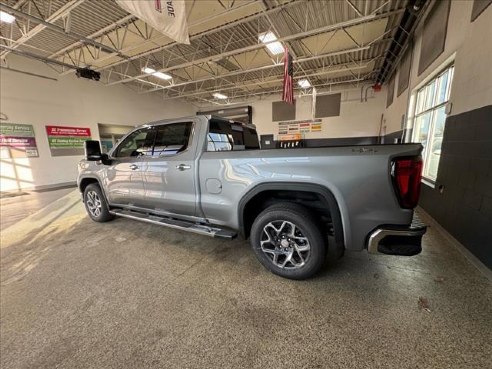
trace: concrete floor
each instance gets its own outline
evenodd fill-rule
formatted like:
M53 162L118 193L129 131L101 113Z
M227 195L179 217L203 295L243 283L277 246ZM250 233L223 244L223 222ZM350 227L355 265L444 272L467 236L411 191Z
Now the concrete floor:
M39 212L9 227L2 232L1 267L1 346L0 367L6 368L338 368L490 368L492 347L492 284L433 226L425 236L423 253L415 257L369 256L365 253L347 253L342 261L328 266L320 276L311 280L296 282L274 276L260 266L245 240L223 241L123 219L103 224L93 223L86 217L76 192L71 193ZM419 306L419 297L428 302Z
M67 194L74 191L74 187L70 188L65 188L49 191L36 192L30 191L22 192L22 195L16 196L7 196L0 198L0 230L3 230L34 213Z

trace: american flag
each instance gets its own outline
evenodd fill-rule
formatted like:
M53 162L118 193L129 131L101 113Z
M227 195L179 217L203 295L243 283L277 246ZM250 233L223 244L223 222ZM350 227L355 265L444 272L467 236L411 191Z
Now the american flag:
M290 55L287 47L284 47L284 68L283 89L282 100L290 104L294 104L293 78L293 67L292 56Z

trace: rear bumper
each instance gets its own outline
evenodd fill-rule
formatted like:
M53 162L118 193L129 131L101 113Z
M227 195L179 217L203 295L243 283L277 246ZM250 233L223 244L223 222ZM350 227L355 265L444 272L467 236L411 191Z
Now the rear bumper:
M411 224L408 226L390 225L380 226L370 233L368 237L367 248L369 253L374 254L378 253L396 255L404 255L408 256L415 255L421 252L421 240L427 229L427 226L420 221L416 216Z

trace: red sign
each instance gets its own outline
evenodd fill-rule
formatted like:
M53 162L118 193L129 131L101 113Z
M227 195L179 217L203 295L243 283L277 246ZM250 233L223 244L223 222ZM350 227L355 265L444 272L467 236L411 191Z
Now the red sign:
M86 137L90 138L91 137L91 133L90 128L73 127L57 126L46 126L46 129L48 136L52 136L79 137Z

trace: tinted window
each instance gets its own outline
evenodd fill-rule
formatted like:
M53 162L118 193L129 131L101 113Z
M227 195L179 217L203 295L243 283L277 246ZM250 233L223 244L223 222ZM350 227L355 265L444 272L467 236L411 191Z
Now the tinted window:
M260 149L259 139L256 130L251 128L245 127L244 130L244 141L245 149Z
M210 151L231 151L233 148L233 141L232 130L229 125L224 123L215 121L211 121L209 128L207 150Z
M156 138L154 146L153 157L159 157L173 155L183 151L187 148L192 128L192 122L184 122L182 123L177 123L158 126L156 128Z
M211 120L209 126L208 140L207 147L207 151L227 151L251 149L260 149L257 133L254 129L246 127L241 124Z
M152 155L152 149L154 138L154 131L149 128L143 128L132 133L128 136L119 144L115 153L115 157L127 157L148 156Z

